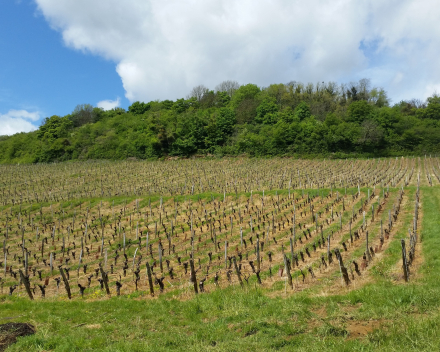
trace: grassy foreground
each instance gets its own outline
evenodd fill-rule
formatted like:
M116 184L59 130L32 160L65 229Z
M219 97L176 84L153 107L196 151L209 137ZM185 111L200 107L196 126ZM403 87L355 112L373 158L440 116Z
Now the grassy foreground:
M178 301L162 297L152 300L145 300L128 296L123 296L89 302L78 299L71 301L41 300L35 301L0 295L0 324L12 321L28 322L36 325L37 331L35 335L19 339L17 343L9 347L8 351L163 351L167 350L204 351L246 351L297 350L312 351L317 350L353 351L402 350L432 351L440 350L440 313L439 309L440 285L438 278L440 267L440 237L437 233L439 227L440 187L421 188L423 242L418 248L418 255L423 252L423 260L417 274L409 284L394 281L390 275L375 275L375 282L343 295L322 297L305 292L287 296L279 295L275 297L255 286L247 286L243 291L238 285L206 294L202 294L187 301ZM389 246L384 261L400 269L399 246Z

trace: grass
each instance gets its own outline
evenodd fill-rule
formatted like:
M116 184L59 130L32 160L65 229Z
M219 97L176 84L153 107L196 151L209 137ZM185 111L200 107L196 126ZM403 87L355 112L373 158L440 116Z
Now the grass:
M253 283L243 289L238 286L232 286L197 296L185 301L178 301L166 295L144 301L140 294L85 301L78 299L72 301L49 299L32 302L23 298L0 296L0 324L11 321L30 322L38 328L35 335L19 339L17 343L9 347L8 351L238 351L320 351L324 350L333 351L431 351L440 350L440 337L437 330L440 325L439 301L440 285L438 274L440 267L440 238L437 231L439 227L440 187L421 188L423 241L418 248L418 256L422 248L424 260L419 270L410 283L397 282L387 275L373 275L376 280L358 289L344 294L329 296L318 296L305 292L272 297L267 290L261 289ZM392 265L400 265L399 248L395 242L407 233L404 225L386 251L383 261L387 271ZM358 338L353 338L353 330L355 326L366 327L367 331ZM412 205L414 188L409 199ZM412 219L401 219L405 224Z

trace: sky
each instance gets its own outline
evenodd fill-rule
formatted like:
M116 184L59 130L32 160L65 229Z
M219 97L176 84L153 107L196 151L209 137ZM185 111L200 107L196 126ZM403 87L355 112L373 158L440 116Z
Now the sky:
M0 0L0 136L37 129L45 117L70 114L77 105L86 103L106 109L117 107L127 108L132 102L183 98L195 86L202 84L211 89L224 80L234 80L242 84L252 83L262 86L293 81L348 83L369 77L373 86L385 89L393 103L412 98L424 100L435 92L440 92L440 33L438 0L239 0Z

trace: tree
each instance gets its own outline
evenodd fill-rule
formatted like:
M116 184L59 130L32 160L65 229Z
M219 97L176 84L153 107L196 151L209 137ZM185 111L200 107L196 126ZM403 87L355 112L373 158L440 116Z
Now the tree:
M216 97L213 91L209 91L205 92L199 102L201 108L205 109L208 108L215 106L215 103Z
M103 108L95 107L92 112L94 117L94 122L100 121L102 119L106 116L105 112Z
M427 98L428 105L426 106L424 117L427 118L431 119L440 120L440 96L436 94L435 94L431 97Z
M197 101L200 102L205 94L209 92L209 89L203 85L198 85L192 89L189 95L188 99L192 98L196 98Z
M270 96L273 97L280 108L282 107L282 105L287 103L289 99L289 95L287 94L288 90L287 91L287 86L283 84L271 84L270 86L265 89L266 93Z
M310 108L308 104L307 103L303 101L295 108L295 117L299 118L299 120L303 120L311 116Z
M359 100L357 101L353 101L348 108L348 120L349 122L353 122L362 123L372 112L373 111L373 107L364 100Z
M216 124L219 131L221 135L221 139L223 142L225 141L227 136L231 135L234 129L235 121L236 123L235 113L231 110L227 108L221 108L218 113L216 119Z
M370 95L370 89L371 83L370 79L364 78L360 80L357 86L358 90L358 99L361 100L367 100L368 102Z
M88 104L80 104L78 105L77 105L72 113L71 117L71 121L73 122L74 127L78 127L88 123L96 122L94 120L95 114L93 110L94 109L92 105Z
M336 126L342 123L342 122L336 114L332 113L331 113L326 116L325 123L328 126Z
M173 106L173 109L178 113L182 113L186 111L190 108L197 108L198 106L199 105L196 97L190 97L192 98L186 100L182 98L177 100L176 101Z
M361 132L360 137L358 141L361 145L362 144L369 146L377 146L383 139L384 134L382 128L379 127L375 121L369 119L364 121L363 122L361 126Z
M259 104L257 100L249 98L250 99L245 99L241 101L235 110L237 119L237 123L240 124L248 123L252 122L256 115L257 115L257 111L256 110Z
M282 111L278 112L278 120L284 121L284 122L289 124L293 122L294 120L294 113L291 107L289 106L285 108Z
M151 106L151 104L149 103L147 103L136 101L128 108L130 113L134 114L135 115L139 115L143 114L149 110L150 110Z
M253 100L261 90L260 89L257 85L251 84L246 84L248 85L241 86L235 93L231 101L234 107L238 107L242 101L247 100Z
M105 111L104 114L108 117L114 117L120 115L122 115L126 113L125 109L124 109L120 107L116 107L110 110Z
M225 107L231 101L231 97L229 96L227 92L217 92L215 95L216 105L219 107Z
M37 132L37 138L47 141L53 141L59 138L67 137L69 128L70 130L73 126L73 123L66 117L61 117L54 115L49 118L47 116Z
M170 100L165 100L161 102L161 107L166 110L171 110L173 108L174 102Z
M227 80L222 82L215 87L215 91L216 93L221 92L226 92L232 99L232 97L237 89L238 90L240 87L239 83L237 81Z
M272 97L268 96L268 97L264 98L260 105L257 108L257 115L255 119L256 122L259 123L268 124L272 124L276 123L276 118L277 120L276 114L278 111L278 106L276 103L276 99Z
M363 100L367 100L368 101L370 97L370 89L371 83L369 79L361 79L358 83L354 82L349 83L349 87L346 92L348 98L352 100L353 101Z
M387 96L387 93L382 89L374 88L370 91L369 95L369 99L372 103L378 107L382 107L390 105L389 104L389 100Z
M251 155L266 156L280 154L335 153L333 157L343 157L345 153L373 153L390 156L399 152L430 153L436 154L440 152L440 96L435 94L425 101L415 100L402 101L390 107L386 91L380 88L370 88L368 79L350 84L340 85L322 82L307 85L293 81L288 84L272 84L263 89L253 84L239 86L236 82L226 81L217 86L215 91L209 91L203 86L196 87L191 98L187 99L141 102L133 102L126 112L122 107L104 111L87 104L78 105L71 115L47 117L37 131L0 138L0 162L45 162L59 160L137 157L143 159L168 155L190 155L195 153L234 154L245 152Z
M324 89L330 96L336 96L338 93L338 88L336 83L334 82L328 82Z
M177 99L173 106L173 110L177 112L178 113L182 113L186 111L188 107L185 99L181 98L182 99Z

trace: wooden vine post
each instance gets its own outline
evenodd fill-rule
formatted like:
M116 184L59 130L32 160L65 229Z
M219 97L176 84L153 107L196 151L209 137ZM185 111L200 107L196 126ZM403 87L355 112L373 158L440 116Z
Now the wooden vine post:
M191 281L193 282L194 288L195 293L198 294L198 287L197 282L196 275L194 267L194 263L193 259L190 259L190 263L191 277Z
M343 263L342 255L341 254L339 250L340 249L335 249L335 253L336 253L340 268L340 271L342 275L344 281L347 286L350 284L350 280L349 277L348 272Z
M239 269L237 265L235 256L232 258L234 265L237 277L242 288L243 288L243 283L241 278L241 274Z
M284 255L284 264L285 270L287 277L289 285L293 290L293 286L292 277L290 273L290 267L289 260L285 254Z
M409 279L409 272L407 262L406 253L405 240L403 239L401 239L402 255L403 268L404 278L407 283Z
M260 248L259 239L257 239L256 248L256 252L257 266L257 270L259 273L260 269Z
M366 250L365 254L366 254L367 261L370 261L371 257L369 250L369 237L368 239L369 235L367 230L366 232Z
M101 274L102 278L106 291L106 292L109 297L111 293L110 292L108 284L108 276L103 269L101 265L99 267Z
M70 286L65 274L64 270L63 270L62 266L59 266L60 273L64 283L67 294L69 299L71 299L71 295Z
M33 300L33 297L32 292L30 287L29 276L24 275L21 269L19 269L19 273L22 281L24 285L28 295L31 300Z
M146 265L147 271L147 275L149 284L150 292L151 295L154 296L154 290L152 276L151 269L149 264L147 261Z

